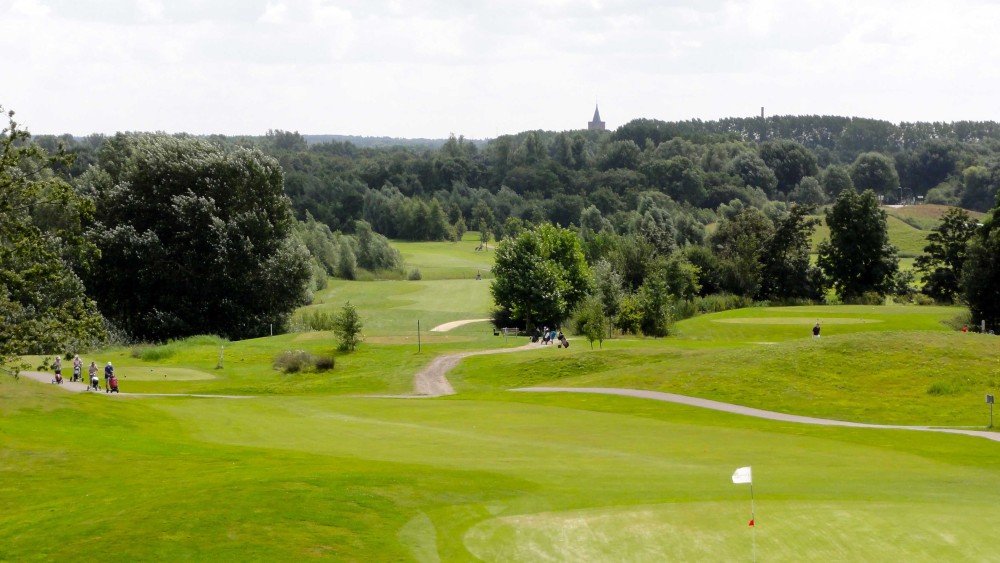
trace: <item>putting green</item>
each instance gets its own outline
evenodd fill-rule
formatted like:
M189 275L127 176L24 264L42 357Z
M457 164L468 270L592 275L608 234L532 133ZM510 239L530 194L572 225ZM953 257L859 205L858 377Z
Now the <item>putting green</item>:
M753 324L776 325L812 325L818 320L813 317L741 317L739 318L728 318L712 319L712 322L734 324ZM852 318L823 318L819 319L820 324L833 324L838 325L859 324L880 323L885 321L878 319Z
M486 520L468 529L463 542L471 553L484 561L616 560L639 561L748 560L755 547L757 557L765 560L814 561L870 560L872 553L896 561L931 561L975 559L992 560L995 554L986 542L976 541L991 534L990 520L945 503L922 504L825 501L777 501L757 499L755 529L749 527L750 505L746 502L697 502L640 506L626 506L505 516Z

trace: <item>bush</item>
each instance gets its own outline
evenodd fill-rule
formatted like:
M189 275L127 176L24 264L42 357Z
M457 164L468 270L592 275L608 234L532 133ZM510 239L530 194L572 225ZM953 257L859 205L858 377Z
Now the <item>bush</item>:
M303 311L299 318L300 323L303 328L307 330L320 331L327 331L334 330L336 321L336 315L330 312L317 309Z
M970 327L972 326L972 316L970 311L966 310L953 317L942 321L941 322L954 330L959 331L963 328Z
M309 371L314 371L318 372L332 370L336 362L332 357L326 356L316 356L303 350L290 350L281 352L274 360L273 367L287 374Z
M408 274L407 279L411 281L417 281L422 279L421 271L417 268L413 268Z
M348 301L343 307L341 313L337 315L334 321L334 331L336 332L339 344L338 349L342 351L354 351L359 343L363 341L362 331L363 327L362 321L355 307Z
M319 372L332 370L335 366L335 360L332 356L315 356L314 366L315 370Z

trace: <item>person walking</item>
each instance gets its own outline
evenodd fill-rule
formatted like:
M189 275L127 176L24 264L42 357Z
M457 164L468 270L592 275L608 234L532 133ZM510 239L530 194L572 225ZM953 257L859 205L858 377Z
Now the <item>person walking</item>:
M812 333L814 338L820 338L820 333L821 329L820 324L821 323L817 322L812 329Z
M83 362L78 354L74 356L73 363L73 372L72 381L77 381L82 380L82 368Z
M105 388L106 392L110 390L110 381L113 376L114 378L114 369L112 365L112 362L108 362L105 368L105 372L104 376L105 382Z
M96 362L92 361L89 367L89 377L90 385L96 392L98 389L98 367L96 366Z

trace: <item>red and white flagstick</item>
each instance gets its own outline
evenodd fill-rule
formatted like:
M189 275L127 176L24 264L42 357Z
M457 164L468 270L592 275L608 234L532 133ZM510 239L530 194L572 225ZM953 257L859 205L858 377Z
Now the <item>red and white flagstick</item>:
M755 522L754 501L752 480L750 483L751 501L751 519L749 525L753 529L752 534L752 559L754 563L756 562L756 544L755 537L756 533Z
M738 468L732 475L732 480L734 484L749 484L751 496L751 519L749 523L750 527L754 528L752 533L753 541L752 555L754 563L756 562L756 548L755 525L755 520L754 501L752 481L752 466Z

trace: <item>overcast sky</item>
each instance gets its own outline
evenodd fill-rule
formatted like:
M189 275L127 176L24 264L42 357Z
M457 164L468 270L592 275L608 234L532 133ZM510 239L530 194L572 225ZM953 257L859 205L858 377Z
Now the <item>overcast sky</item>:
M716 0L510 0L491 2L452 0L0 0L0 103L34 134L151 131L260 135L272 128L304 133L439 138L453 134L482 139L531 129L562 130L585 128L597 101L609 129L641 117L669 120L701 119L766 114L817 114L870 117L894 121L1000 120L1000 3L987 0L836 0Z

